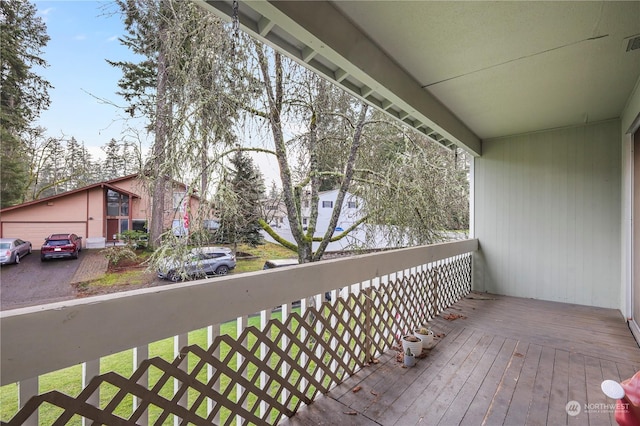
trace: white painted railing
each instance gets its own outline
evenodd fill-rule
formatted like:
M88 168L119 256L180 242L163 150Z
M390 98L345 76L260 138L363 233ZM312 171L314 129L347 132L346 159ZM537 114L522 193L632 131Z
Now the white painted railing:
M477 250L477 239L389 251L284 268L163 286L2 312L0 316L1 343L0 378L2 385L19 383L20 408L30 397L38 394L38 377L46 373L82 363L86 384L100 372L100 358L133 348L135 367L148 363L149 343L174 336L175 352L179 361L190 331L207 328L208 346L221 341L219 325L237 318L239 336L245 331L247 315L260 314L262 328L267 327L273 307L282 306L282 323L290 314L292 301L303 300L300 324L313 324L310 328L301 327L296 335L283 335L281 343L285 348L291 339L299 339L295 350L303 351L309 344L309 334L315 334L322 340L323 327L336 328L342 318L373 310L382 312L394 299L389 296L372 296L378 287L399 277L423 276L418 281L429 280L431 288L423 291L438 311L439 291L450 292L446 282L448 273L439 275L438 266ZM343 305L362 303L352 312L343 308L324 323L304 317L307 301L315 301L318 308L325 292L333 292L332 306L337 304L336 289L356 289L347 293L352 301ZM303 353L299 359L277 365L280 375L286 378L292 364L305 362L320 363L323 357L335 350L342 354L344 350L342 336L329 336L325 346L315 345L313 351ZM329 368L345 370L347 375L362 363L364 358L389 347L391 342L368 337L365 349L356 349L352 359L335 357ZM231 415L253 422L279 401L289 401L294 390L286 382L276 396L270 397L267 389L259 412L248 407L246 398ZM91 406L98 405L99 390L77 403L77 414L108 423L118 420L113 414L96 414ZM133 410L146 411L146 405L139 407L140 401L147 399L147 372L135 377L133 396ZM175 379L176 408L171 412L186 419L187 393L178 383L187 383L189 378ZM275 373L271 368L275 361L267 361L257 382L264 388ZM242 390L249 384L246 370L236 380L237 401L246 397ZM214 410L213 396L207 394L207 413L214 413L206 420L218 424L220 411ZM278 351L264 340L256 356L261 359ZM14 417L15 424L38 424L37 413L27 418ZM207 349L193 349L203 357L220 357L218 347L211 346L210 353L204 353ZM323 386L311 376L302 378L298 386L306 386L311 382L314 389ZM238 367L251 354L235 348ZM207 365L207 377L213 377L213 370L225 369L211 361ZM321 378L333 387L341 377ZM408 327L409 317L398 323L397 327ZM216 383L206 384L217 393L220 385ZM470 262L463 262L469 271L455 272L470 275ZM289 416L287 406L285 402L280 411ZM145 414L141 414L136 422L145 423ZM304 397L306 390L295 397L307 402ZM255 338L251 330L243 339ZM184 372L188 366L174 362ZM372 325L358 324L359 331ZM346 339L354 339L352 330ZM411 282L403 278L399 283ZM367 321L375 321L363 314ZM280 354L278 360L289 355Z

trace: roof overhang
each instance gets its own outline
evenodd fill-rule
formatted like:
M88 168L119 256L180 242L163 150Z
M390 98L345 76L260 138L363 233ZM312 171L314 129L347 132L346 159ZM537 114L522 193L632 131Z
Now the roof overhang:
M352 93L441 144L450 148L458 144L476 155L480 155L481 145L479 138L435 97L425 90L388 55L377 46L362 32L344 17L331 3L322 1L251 1L242 3L238 11L239 21L244 30L256 38L284 52L290 57ZM196 2L227 20L233 15L232 2L212 0Z
M458 145L474 155L481 155L481 140L621 118L640 77L640 1L560 1L556 2L510 1L283 1L251 0L239 2L238 19L244 30L394 117L448 147ZM198 4L228 20L233 14L232 0L198 0Z

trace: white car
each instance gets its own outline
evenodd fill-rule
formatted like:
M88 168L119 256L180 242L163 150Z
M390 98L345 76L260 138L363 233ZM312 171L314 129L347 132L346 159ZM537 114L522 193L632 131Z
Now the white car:
M169 259L161 265L158 271L158 277L176 282L184 279L195 278L203 278L210 275L225 275L236 266L236 258L231 249L223 247L203 247L201 248L193 248L183 261L176 259Z

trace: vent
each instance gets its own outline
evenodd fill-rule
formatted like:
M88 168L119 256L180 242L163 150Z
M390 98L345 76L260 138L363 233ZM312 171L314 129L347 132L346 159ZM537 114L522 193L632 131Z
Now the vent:
M629 39L628 40L626 50L628 52L640 49L640 36L636 36Z

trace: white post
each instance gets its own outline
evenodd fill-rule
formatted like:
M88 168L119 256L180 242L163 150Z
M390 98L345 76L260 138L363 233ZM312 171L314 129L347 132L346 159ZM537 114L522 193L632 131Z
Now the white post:
M23 380L18 383L19 390L18 397L18 404L20 408L23 408L24 406L31 397L36 396L39 392L39 381L38 377L34 377L34 378ZM39 422L39 414L36 410L33 415L28 418L24 425L31 426L38 426Z
M176 358L180 356L180 352L181 348L188 345L188 334L184 333L176 336L174 336L174 357ZM187 407L188 399L188 392L185 393L178 402L179 406ZM174 379L174 396L182 385L178 379ZM180 367L182 370L187 371L188 369L188 360L185 359L181 362ZM181 423L181 419L177 416L174 415L174 426L179 426Z
M208 348L212 346L216 337L220 336L220 323L215 325L209 326L207 328L207 340ZM213 367L210 363L207 367L207 379L208 381L213 377L214 373ZM212 399L208 398L207 401L207 413L210 414L214 408ZM212 424L220 424L220 412L218 411L212 420L213 420ZM220 380L216 380L216 381L213 385L213 390L219 393L220 391ZM217 359L220 359L220 347L218 346L214 351L212 355Z
M138 369L144 360L149 359L149 354L148 345L143 345L145 346L140 346L133 349L133 369L134 371ZM148 389L148 370L140 378L137 383L147 389ZM148 424L148 409L145 409L145 411L142 415L137 421L137 424L146 425ZM134 412L140 405L140 398L133 396L133 403L132 407Z
M88 385L92 378L98 376L100 373L100 359L84 362L82 365L82 389L85 389ZM100 389L98 388L87 400L86 402L98 408L100 404ZM85 426L93 422L83 417L82 420L82 425Z

